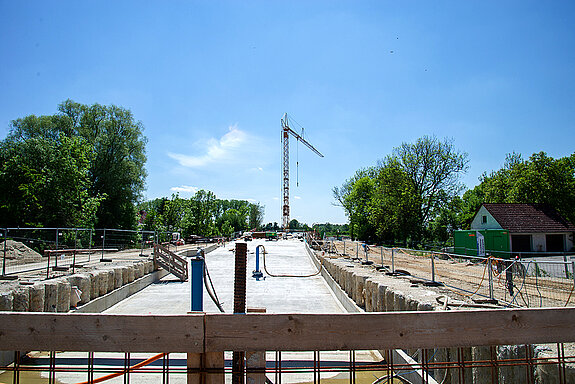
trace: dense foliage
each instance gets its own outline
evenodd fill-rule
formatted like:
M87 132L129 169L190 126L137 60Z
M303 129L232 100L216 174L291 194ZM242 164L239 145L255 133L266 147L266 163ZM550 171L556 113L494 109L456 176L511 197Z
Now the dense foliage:
M550 157L544 152L534 153L528 160L523 160L519 154L513 153L508 155L504 165L500 170L485 174L480 177L480 184L464 193L461 205L461 217L464 227L468 228L477 210L482 203L541 203L548 204L556 209L560 214L571 222L575 224L575 153L570 156L557 159Z
M350 234L354 238L366 241L390 244L400 243L412 246L434 237L447 237L453 228L452 223L446 223L450 220L449 212L456 202L463 187L459 180L460 175L467 169L467 154L458 151L450 140L441 141L434 137L426 136L417 140L414 144L404 143L393 151L393 154L380 161L376 166L359 170L341 186L333 189L335 199L345 209L350 221Z
M195 235L206 237L223 236L230 236L234 233L240 231L261 229L264 210L263 206L242 200L219 200L212 192L200 190L192 197L187 199L174 195L169 199L164 197L145 202L139 205L138 208L143 218L142 225L144 230L166 231L171 232L176 231L181 232L184 237Z
M0 142L0 226L29 226L133 228L135 224L135 204L140 197L145 184L145 138L142 133L142 124L135 121L130 111L116 106L84 105L68 100L60 105L57 114L50 116L39 116L32 115L12 121L10 134Z

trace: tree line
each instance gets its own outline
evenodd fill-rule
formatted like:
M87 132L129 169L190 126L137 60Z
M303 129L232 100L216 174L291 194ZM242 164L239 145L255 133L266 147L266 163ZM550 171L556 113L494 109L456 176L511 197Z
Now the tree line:
M145 188L146 138L143 134L143 124L135 119L129 110L114 105L106 106L98 104L85 105L67 99L58 106L58 111L55 115L41 116L31 115L12 121L8 135L0 143L0 227L67 227L166 230L181 230L187 235L193 234L204 236L228 235L236 231L262 226L263 207L246 201L217 199L212 192L200 190L191 199L182 199L178 195L142 202L142 194Z
M58 106L58 113L47 116L31 115L12 121L9 134L0 143L0 226L131 228L135 227L135 204L140 198L145 185L146 139L143 134L142 122L136 121L129 110L120 107L95 104L88 106L67 99Z
M203 190L199 190L194 196L188 199L179 197L179 195L172 195L171 200L165 197L143 202L139 206L140 221L144 230L166 231L171 232L175 231L180 232L185 237L192 235L207 237L223 236L228 237L237 232L248 230L255 230L261 228L264 214L264 207L244 200L227 200L217 199L213 192Z
M525 160L515 153L509 154L503 167L499 170L484 174L479 178L480 183L472 189L465 191L460 179L468 167L468 155L456 148L450 139L439 140L435 137L424 136L413 143L404 143L374 166L359 170L341 186L333 188L333 194L337 204L343 207L349 220L350 235L355 239L391 245L404 245L416 247L426 244L448 244L455 229L468 229L475 214L482 203L546 203L557 209L564 217L573 222L575 218L575 155L554 160L543 152L534 154Z

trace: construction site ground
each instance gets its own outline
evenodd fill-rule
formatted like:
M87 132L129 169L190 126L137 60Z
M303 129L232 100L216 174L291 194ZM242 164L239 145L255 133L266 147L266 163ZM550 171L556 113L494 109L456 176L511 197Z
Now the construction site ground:
M304 243L296 239L275 241L256 240L248 242L246 303L248 308L265 308L267 313L345 313L344 309L317 270L306 250ZM112 314L189 314L191 302L191 281L181 282L170 274L161 280L124 300L104 312ZM235 243L229 243L206 254L206 264L217 295L226 313L231 313L233 308ZM282 383L303 383L314 382L313 372L304 372L296 367L302 362L313 360L313 352L282 352L281 356L283 367L293 367L293 372L282 376ZM123 367L124 354L114 353L95 353L96 369L108 370ZM350 352L335 352L321 352L320 358L323 364L349 364ZM56 372L57 383L79 383L86 380L86 372ZM64 365L85 364L87 353L66 352L57 354ZM129 382L146 383L161 383L161 373L131 373ZM251 276L255 266L255 248L260 245L266 248L266 261L260 252L260 266L266 278L257 280ZM355 351L355 362L373 363L381 361L381 355L374 351ZM357 372L356 383L370 383L386 373L379 371ZM349 373L321 372L321 379L336 382L343 380L349 382ZM204 311L208 313L220 312L204 288L203 297ZM185 369L186 354L172 353L170 357L171 364ZM47 383L47 373L26 373L28 382ZM170 375L170 383L186 383L186 375L182 372ZM266 360L269 368L274 366L275 352L267 352ZM38 352L36 362L48 364L48 359L45 353ZM150 354L131 354L130 358L140 361L151 356ZM0 373L0 382L10 382L12 376ZM124 377L118 377L105 382L110 383L124 383ZM226 353L225 357L228 364L231 359L231 353ZM231 382L231 375L226 375L226 382ZM153 366L162 365L161 361L156 361ZM95 378L108 373L96 373ZM268 373L268 377L273 380L273 373ZM132 254L125 257L141 257Z
M513 279L514 288L512 297L509 291L506 281L505 265L499 261L499 266L493 260L492 273L494 298L498 300L503 306L518 307L559 307L575 305L575 297L572 297L575 282L571 279L546 276L532 276L521 272L525 268L513 269L515 273ZM471 301L472 299L484 300L489 298L489 272L486 261L464 259L451 255L436 253L433 258L433 267L435 271L435 281L443 283L453 298ZM390 248L374 247L369 247L367 255L362 245L356 242L333 241L326 253L331 257L346 257L369 261L374 266L386 266L385 272L392 270L392 252ZM415 280L420 279L428 282L433 279L431 255L427 252L420 252L396 248L393 253L393 263L395 271L407 272ZM527 263L530 272L533 266Z

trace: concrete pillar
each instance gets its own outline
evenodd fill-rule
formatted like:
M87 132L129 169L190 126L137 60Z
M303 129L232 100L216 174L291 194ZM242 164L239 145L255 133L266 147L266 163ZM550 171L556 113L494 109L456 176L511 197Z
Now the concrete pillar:
M144 276L145 272L145 267L143 262L139 262L135 264L136 268L136 279L138 279Z
M93 300L98 297L100 296L99 288L98 283L98 271L93 271L89 274L90 276L90 299Z
M144 260L145 270L145 274L151 274L149 273L153 272L153 262L150 260L146 260L145 262Z
M346 268L345 271L344 283L344 287L345 291L349 297L353 299L353 289L352 291L353 283L353 270L349 268Z
M433 376L436 381L445 384L450 384L454 383L451 379L450 369L441 368L437 368L433 370ZM450 355L450 349L446 348L440 348L435 351L433 359L435 363L444 363L452 361L452 357ZM456 379L455 383L459 382Z
M368 278L368 274L361 270L356 273L355 278L355 293L356 297L355 300L358 306L365 308L366 302L366 297L365 288L366 282Z
M30 287L30 299L29 312L43 312L44 310L45 288L43 284L37 283Z
M116 267L113 269L114 275L114 289L120 288L123 284L123 275L122 270L120 267Z
M128 282L130 283L134 281L135 279L135 268L133 265L128 267Z
M499 384L520 383L527 383L527 373L524 366L501 366L499 369ZM525 359L526 355L526 349L524 345L514 345L512 346L499 346L497 349L498 360L511 359Z
M377 298L378 302L377 307L377 311L382 312L383 312L387 311L386 304L386 294L387 286L384 284L380 282L378 285L378 293Z
M374 311L373 306L373 282L371 279L367 279L365 283L365 310L368 312L372 312Z
M13 296L12 291L8 291L6 292L0 292L0 311L12 311L13 307Z
M101 270L97 272L97 278L98 286L99 296L102 296L108 293L108 272L105 270Z
M394 306L395 298L395 291L389 287L386 289L385 296L385 303L386 311L391 312L391 311L395 311L395 304Z
M115 276L113 268L107 271L107 275L108 273L107 281L108 285L107 290L109 292L113 291L115 288Z
M412 296L411 295L407 295L406 300L406 310L409 311L417 311L419 302Z
M44 312L56 312L57 308L58 298L58 286L57 282L52 280L53 281L48 281L44 282L45 297L44 298Z
M487 366L485 367L476 367L472 369L473 383L486 383L491 381L492 377L492 371L491 367ZM485 361L491 361L491 347L482 346L480 347L472 347L471 351L473 362ZM482 365L484 363L477 363Z
M122 273L122 277L123 285L125 285L129 283L129 267L127 266L123 266L121 267Z
M13 291L13 311L20 311L25 312L29 310L29 287L19 287Z
M543 346L536 347L534 352L536 358L545 359L550 359L551 364L537 364L535 372L535 383L550 384L560 383L559 370L558 366L556 345L554 345L549 347ZM575 383L575 365L572 363L565 363L565 375L563 379L565 383ZM569 354L566 350L566 355L570 355Z
M75 286L81 291L80 298L80 302L77 304L84 304L90 301L91 297L91 275L81 274L76 274L68 277L68 281L71 286Z
M57 281L57 286L58 294L56 312L68 312L70 308L71 284L66 280L62 279Z
M399 291L395 291L394 304L394 311L405 311L406 309L406 298L404 293Z
M471 368L463 368L464 381L459 380L460 376L460 369L451 369L451 382L454 383L469 384L473 384L473 373ZM467 362L466 366L470 365L472 358L472 352L470 346L465 348L461 348L460 352L458 352L458 348L451 348L451 357L452 361L458 361L459 356L458 353L460 353L461 357L462 361ZM518 383L522 381L520 381L513 383Z

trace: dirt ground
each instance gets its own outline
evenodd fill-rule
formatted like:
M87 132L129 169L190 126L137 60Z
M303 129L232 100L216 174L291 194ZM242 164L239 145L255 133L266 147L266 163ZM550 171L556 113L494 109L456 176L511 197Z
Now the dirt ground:
M368 251L367 260L376 265L386 266L388 270L394 269L396 271L406 272L415 278L439 282L456 295L463 299L484 300L490 297L489 290L490 273L487 263L483 260L471 261L459 258L455 255L441 254L435 253L432 260L431 253L396 248L394 249L370 246ZM498 300L500 304L512 307L552 307L575 306L575 297L573 297L574 283L572 279L543 276L532 276L525 273L525 269L519 265L513 265L510 269L513 273L506 273L506 266L501 260L491 260L491 278L493 289L493 298ZM360 243L346 241L344 250L344 242L334 241L332 247L325 247L329 251L340 257L359 258L366 261L366 253ZM432 273L432 265L435 273Z

